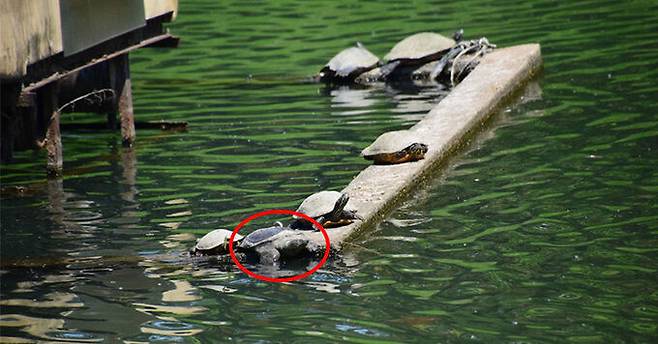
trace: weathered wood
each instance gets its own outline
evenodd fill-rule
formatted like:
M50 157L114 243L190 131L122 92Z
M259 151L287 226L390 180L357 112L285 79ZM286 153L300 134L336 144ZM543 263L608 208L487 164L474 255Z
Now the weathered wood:
M19 1L2 0L0 6L0 79L20 79L25 75L27 66L40 60L61 52L62 48L61 26L59 4L59 0Z
M87 63L68 70L55 73L36 82L30 84L23 89L26 92L31 92L45 85L63 78L69 76L70 74L78 72L91 66L105 61L112 60L117 57L128 53L132 51L143 47L147 47L160 41L170 39L174 37L170 34L166 33L142 41L139 43L126 48L118 50L95 59L91 60Z
M117 96L116 110L119 114L122 139L123 146L131 146L135 139L135 129L130 75L128 54L124 54L110 61L110 78L112 87L115 91Z
M58 103L57 99L58 91L57 83L53 83L41 89L40 91L42 95L41 102L42 115L47 126L45 140L45 147L47 151L47 172L49 176L60 176L62 172L63 164L62 146L60 128L60 115L58 111Z
M17 113L15 105L18 101L20 92L20 83L14 82L2 82L0 86L0 161L5 162L10 161L13 155L14 145L14 139L16 135Z
M15 148L18 150L29 149L33 149L38 147L36 143L39 137L37 115L37 108L36 93L29 92L31 93L22 93L18 103L17 109L19 122L17 127L17 131L19 134L15 139Z

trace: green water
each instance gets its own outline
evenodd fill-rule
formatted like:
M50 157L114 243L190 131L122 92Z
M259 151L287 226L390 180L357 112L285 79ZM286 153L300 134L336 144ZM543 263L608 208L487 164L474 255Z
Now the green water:
M135 111L139 120L186 120L190 130L180 133L140 130L134 151L122 149L116 132L66 131L63 138L66 175L62 181L46 181L43 173L44 153L22 152L13 164L2 166L2 186L29 186L24 196L2 198L0 341L141 342L469 342L544 342L567 343L656 342L658 321L658 119L655 108L658 101L658 5L653 1L505 2L472 1L450 2L231 2L181 1L178 19L169 28L183 39L175 50L143 50L131 55ZM448 34L463 26L468 38L485 35L498 46L541 42L545 70L531 86L528 97L503 110L477 141L449 162L446 170L407 201L384 222L307 280L286 284L260 283L231 268L218 268L214 262L190 262L180 257L199 235L219 227L233 228L246 214L272 208L295 208L303 197L320 189L341 189L366 165L357 153L381 132L410 126L423 116L442 93L437 89L409 90L386 89L334 90L303 82L336 52L358 40L380 56L407 34L429 30ZM62 122L101 120L89 115L66 114Z

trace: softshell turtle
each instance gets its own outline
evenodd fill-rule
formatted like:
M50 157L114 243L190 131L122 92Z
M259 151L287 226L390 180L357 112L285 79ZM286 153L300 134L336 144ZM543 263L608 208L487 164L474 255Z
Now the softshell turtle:
M228 254L228 245L232 232L226 229L216 229L208 233L198 240L196 245L191 249L190 253L194 255L219 255ZM234 241L238 242L243 239L243 236L236 234Z
M335 227L345 225L350 223L356 219L360 219L356 212L345 208L349 200L349 195L336 191L320 191L309 196L302 202L297 211L313 218L324 227ZM294 216L297 220L292 223L291 227L297 229L313 229L311 223L301 218Z
M366 49L361 43L357 43L356 46L345 49L332 58L324 67L320 72L317 77L320 81L325 82L350 83L358 76L363 73L373 69L379 65L379 58Z
M381 68L380 80L398 74L407 74L421 66L439 59L455 45L455 41L437 33L429 32L421 32L405 38L395 45L384 58L385 63Z
M302 232L285 227L276 225L271 227L263 228L256 230L248 235L239 243L238 247L242 250L248 250L255 251L259 256L261 264L275 264L283 257L293 257L298 256L306 252L316 252L318 249L318 245L314 243Z
M428 145L417 141L409 130L394 131L388 132L381 135L369 146L364 149L361 154L366 160L374 160L375 163L382 164L397 164L407 162L415 161L423 159L425 154L428 150Z

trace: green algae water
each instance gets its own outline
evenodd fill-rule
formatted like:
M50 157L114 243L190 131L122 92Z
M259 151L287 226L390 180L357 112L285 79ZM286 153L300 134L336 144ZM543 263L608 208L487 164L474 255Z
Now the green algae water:
M136 119L189 121L188 132L139 131L135 149L122 149L118 133L98 131L64 131L64 180L44 179L44 153L20 152L14 163L2 166L1 186L27 186L22 196L4 195L1 201L0 342L337 342L377 343L400 342L447 342L650 343L658 339L658 118L655 111L658 100L658 5L653 1L503 2L374 2L212 1L181 1L179 17L169 28L183 40L177 50L141 50L131 55ZM486 36L500 46L541 42L545 69L517 100L501 111L471 145L450 160L444 171L400 206L383 222L311 277L294 283L272 284L253 280L224 261L184 259L185 253L197 237L215 228L232 228L248 214L273 208L295 209L303 197L322 189L341 189L366 165L357 153L383 131L411 127L444 95L443 89L349 88L330 89L305 81L335 53L359 40L380 57L397 41L417 31L436 31L447 35L463 26L467 38ZM62 122L102 121L101 115L65 114Z

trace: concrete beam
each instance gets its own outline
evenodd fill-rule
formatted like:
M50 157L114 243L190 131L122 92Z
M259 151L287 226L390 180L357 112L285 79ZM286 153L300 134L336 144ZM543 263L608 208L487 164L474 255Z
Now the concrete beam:
M433 109L419 122L407 131L418 141L429 145L429 150L424 160L396 165L371 165L357 175L343 191L350 196L349 208L357 210L364 220L342 227L328 229L332 250L339 250L343 243L354 239L367 229L382 221L388 212L423 180L436 173L436 167L448 158L469 136L473 132L477 131L488 117L503 105L506 100L540 69L542 62L539 44L527 44L497 50L485 56L479 65ZM308 235L324 248L324 240L318 231Z

